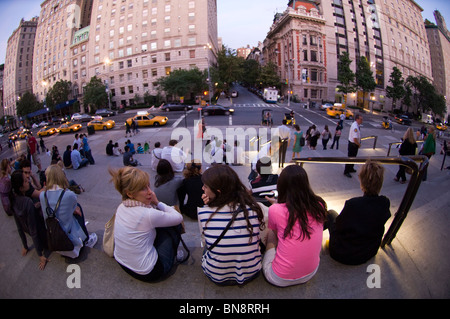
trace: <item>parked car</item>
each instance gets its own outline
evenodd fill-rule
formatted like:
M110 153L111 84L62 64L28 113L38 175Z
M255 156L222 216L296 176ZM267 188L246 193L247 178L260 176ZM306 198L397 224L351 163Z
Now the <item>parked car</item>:
M39 127L49 126L48 125L50 124L46 121L43 121L39 123L38 126Z
M162 110L167 111L180 111L187 110L191 110L194 108L190 105L188 105L176 103L169 103L171 104L166 104L162 106Z
M138 112L138 114L132 118L127 119L126 121L130 126L133 118L137 123L138 127L149 126L162 126L167 124L168 120L168 118L163 116L156 116L152 114L150 114L146 112L142 113L143 112Z
M95 131L96 130L106 130L111 129L115 127L115 121L111 120L97 119L95 119L93 120L86 125L89 127L93 127Z
M71 120L72 121L85 122L89 122L93 120L93 117L87 114L82 114L76 113L72 115Z
M400 115L395 117L396 122L403 125L408 125L409 127L412 123L411 119L406 115Z
M234 113L234 109L232 108L219 105L211 105L203 108L203 115L207 116L210 115L230 115Z
M57 124L62 123L65 121L64 117L54 116L56 117L52 117L51 121L53 124Z
M105 117L115 116L117 112L106 109L98 109L95 113L96 116L100 116Z
M51 128L47 126L44 127L38 131L37 136L40 137L46 136L50 136L56 133L57 133L57 129L53 127Z

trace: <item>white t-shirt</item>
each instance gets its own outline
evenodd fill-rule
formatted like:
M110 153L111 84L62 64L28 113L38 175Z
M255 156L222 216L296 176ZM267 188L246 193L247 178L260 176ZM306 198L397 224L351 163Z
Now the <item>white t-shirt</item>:
M354 143L354 139L357 139L358 142L361 143L360 128L360 127L356 121L355 120L351 126L349 134L349 142L350 142Z
M187 155L180 149L174 146L168 146L168 147L163 148L161 156L163 160L164 159L168 160L171 164L174 171L175 172L181 172L184 170L185 162Z
M147 275L153 270L158 258L157 252L153 244L156 237L156 228L176 226L183 221L182 215L172 208L159 201L157 208L137 207L127 207L122 203L118 208L116 214L114 228L114 257L117 262L138 274L143 275Z

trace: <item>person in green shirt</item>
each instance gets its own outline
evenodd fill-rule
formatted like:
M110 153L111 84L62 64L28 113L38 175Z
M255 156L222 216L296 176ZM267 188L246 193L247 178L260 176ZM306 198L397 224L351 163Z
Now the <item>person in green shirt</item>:
M428 134L425 140L421 154L427 156L430 161L431 158L433 154L434 156L436 149L436 135L434 127L429 127L428 132ZM426 181L427 177L427 169L426 167L424 173L423 177L423 181Z

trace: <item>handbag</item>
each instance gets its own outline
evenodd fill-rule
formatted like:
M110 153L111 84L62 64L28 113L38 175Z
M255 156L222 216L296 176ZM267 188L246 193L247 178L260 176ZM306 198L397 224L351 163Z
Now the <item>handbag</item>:
M103 248L104 252L110 257L113 258L114 256L114 226L116 213L114 213L114 214L110 220L105 224L105 229L103 239Z
M74 249L74 245L66 233L61 226L59 221L56 216L56 212L58 211L62 198L66 190L62 190L56 205L54 209L50 207L47 196L47 191L43 194L47 205L46 210L47 216L46 223L47 233L48 249L51 251L71 251Z

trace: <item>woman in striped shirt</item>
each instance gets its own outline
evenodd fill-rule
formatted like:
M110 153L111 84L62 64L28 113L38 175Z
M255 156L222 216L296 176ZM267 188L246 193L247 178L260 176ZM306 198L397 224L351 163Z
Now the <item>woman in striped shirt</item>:
M227 285L244 284L258 275L261 268L260 231L264 229L264 216L262 210L242 183L233 169L226 165L217 165L206 170L202 176L204 194L202 198L207 207L199 208L198 216L203 238L206 245L202 261L202 268L207 277L215 283L221 285ZM221 235L229 223L231 225L221 239Z

